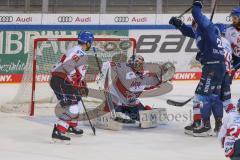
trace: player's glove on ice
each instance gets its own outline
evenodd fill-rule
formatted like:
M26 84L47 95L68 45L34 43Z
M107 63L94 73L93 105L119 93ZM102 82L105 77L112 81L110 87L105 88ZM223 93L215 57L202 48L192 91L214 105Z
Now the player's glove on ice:
M203 7L203 0L194 0L193 2L193 6L197 6L201 8Z
M178 17L172 17L169 22L169 24L173 25L174 26L178 29L180 29L181 28L183 24L182 20L177 18Z

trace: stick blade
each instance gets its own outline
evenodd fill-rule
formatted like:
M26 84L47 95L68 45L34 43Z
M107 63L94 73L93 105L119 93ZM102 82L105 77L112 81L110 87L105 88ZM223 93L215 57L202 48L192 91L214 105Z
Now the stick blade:
M166 102L167 102L167 104L174 106L180 107L184 105L184 103L183 102L179 102L168 99Z
M95 127L92 127L93 132L96 137L96 131Z
M179 102L172 100L169 99L165 102L167 102L167 104L174 106L181 107L185 105L193 99L195 97L192 97L187 100L183 102Z

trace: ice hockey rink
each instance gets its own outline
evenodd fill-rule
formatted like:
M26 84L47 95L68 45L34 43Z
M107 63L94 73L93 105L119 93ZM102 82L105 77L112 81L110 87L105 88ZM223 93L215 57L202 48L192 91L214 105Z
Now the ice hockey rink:
M202 66L196 59L196 54L199 53L201 62L201 53L195 43L209 38L209 46L204 44L204 53L208 59L206 64L217 63L220 59L209 56L205 51L210 51L216 32L210 32L215 35L211 37L209 31L200 36L196 33L196 40L185 36L176 28L182 28L183 23L194 28L194 21L200 24L196 18L201 16L193 16L191 10L199 6L212 23L222 23L229 26L235 23L231 14L234 8L240 6L240 0L204 0L202 8L200 3L193 0L0 0L0 145L0 160L229 160L225 155L220 141L217 136L207 137L193 137L184 133L184 127L192 123L193 114L191 101L182 107L171 106L166 103L167 99L183 102L194 96L194 91L201 76ZM140 98L141 102L154 108L166 108L168 120L166 124L159 125L155 128L141 129L138 124L123 124L122 130L118 131L107 130L96 128L96 136L92 132L90 126L83 122L79 122L84 132L82 136L71 135L70 145L63 142L53 143L52 138L53 125L57 122L54 111L56 103L53 92L48 83L53 67L59 66L59 60L63 63L74 44L80 44L81 48L75 52L71 59L75 61L81 59L78 54L83 55L81 49L87 52L88 58L85 82L92 95L83 98L87 104L87 109L95 108L91 103L97 105L104 100L103 88L107 92L109 87L114 81L112 74L107 62L130 62L131 66L135 63L136 55L142 56L147 67L143 67L145 72L157 73L158 80L165 81L164 73L168 71L174 75L173 68L159 66L169 61L175 66L175 74L172 82L173 90L165 94L161 94L159 86L153 90L144 91ZM45 102L34 106L34 117L29 114L3 112L2 105L9 109L6 103L12 102L11 109L19 110L23 112L30 109L30 104L33 100ZM236 71L232 87L232 101L235 106L240 96L240 72ZM238 38L234 33L229 34L237 44L231 42L231 46L236 57L240 57L240 34ZM83 42L81 36L84 31L89 31L95 36L92 45L89 40ZM132 100L133 95L129 97L128 82L120 83L127 89L125 97ZM240 7L236 14L239 21L235 25L240 25ZM142 82L132 81L130 86L137 86ZM126 81L131 78L132 73L128 72L126 76ZM218 48L222 46L218 36L217 41ZM214 128L215 122L212 116L211 120L212 128ZM211 48L214 54L221 50ZM109 72L111 75L112 79L106 79ZM173 16L177 23L173 25ZM66 67L61 72L65 75ZM225 60L230 60L228 55ZM81 66L83 71L86 66ZM21 99L25 104L20 104ZM134 72L140 72L133 68ZM67 76L74 76L72 73ZM89 46L90 50L86 51Z
M183 127L190 123L191 111L191 102L183 107L170 106L166 104L166 98L183 101L192 96L197 83L197 81L176 81L171 83L173 83L174 88L170 93L158 97L142 99L144 103L156 107L162 107L167 108L169 120L168 125L161 125L156 128L148 129L140 129L135 126L124 126L123 130L119 131L113 131L97 129L97 135L93 136L89 126L83 126L84 132L83 136L79 137L72 137L71 144L69 145L59 143L51 144L51 134L55 117L53 116L34 116L32 117L0 112L0 124L1 128L0 137L1 144L0 149L1 160L76 160L80 159L95 160L147 160L145 159L154 160L164 159L175 160L225 160L224 153L219 141L216 137L199 138L189 136L184 134ZM1 85L0 98L2 103L10 99L16 90L16 85ZM240 81L234 81L232 87L233 102L236 103L240 95L239 91L240 87ZM189 118L183 118L183 115Z

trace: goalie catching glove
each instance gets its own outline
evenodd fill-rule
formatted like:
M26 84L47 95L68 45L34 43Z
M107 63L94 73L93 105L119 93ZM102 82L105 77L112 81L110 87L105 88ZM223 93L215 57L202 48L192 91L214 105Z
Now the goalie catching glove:
M160 71L156 72L157 76L161 82L164 82L171 81L175 73L175 69L174 65L170 62L167 62L159 66L159 70Z

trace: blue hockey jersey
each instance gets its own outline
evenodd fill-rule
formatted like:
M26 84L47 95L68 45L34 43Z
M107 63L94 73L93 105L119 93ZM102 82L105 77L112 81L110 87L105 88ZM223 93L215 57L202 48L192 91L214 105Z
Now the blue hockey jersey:
M212 22L205 16L203 14L200 7L198 6L193 6L192 9L192 13L193 17L197 24L197 26L196 30L191 27L184 24L182 26L180 29L183 35L193 38L196 40L197 46L201 53L201 59L203 63L203 64L209 62L213 62L217 61L224 62L224 47L223 49L221 38L218 30Z

